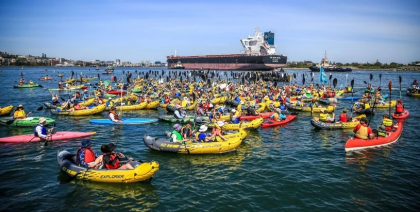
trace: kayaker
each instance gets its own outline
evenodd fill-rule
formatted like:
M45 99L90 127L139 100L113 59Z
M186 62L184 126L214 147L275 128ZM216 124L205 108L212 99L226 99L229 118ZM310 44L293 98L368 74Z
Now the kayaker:
M198 116L202 116L206 115L206 112L203 106L203 103L199 103L198 108L197 106L196 112Z
M238 113L236 109L231 109L230 118L231 121L236 124L239 123L239 118Z
M96 103L97 105L104 104L104 99L103 99L101 94L99 92L97 95Z
M385 130L388 132L391 132L393 128L393 123L388 114L384 114L383 117L381 125L385 126Z
M344 123L346 122L350 122L352 119L352 117L348 114L348 110L346 109L345 108L342 112L342 114L340 114L339 119L340 121Z
M116 123L122 123L122 120L120 120L116 112L115 113L116 109L117 108L113 107L109 110L108 115L111 121L115 122Z
M286 119L286 115L282 114L281 113L279 109L275 109L277 110L274 110L274 114L270 116L271 120L272 118L273 120L278 122L284 119Z
M85 106L81 106L78 101L74 101L74 106L68 110L66 111L72 112L76 110L82 110L88 108Z
M213 141L217 140L216 139L216 136L218 136L225 141L228 139L223 136L223 134L222 127L224 126L224 122L222 121L217 121L217 125L213 128L212 133L212 135L207 139Z
M363 117L360 121L360 123L355 127L353 131L355 134L354 138L366 139L370 139L374 138L374 136L372 130L367 124L367 118Z
M35 137L39 137L41 140L42 141L47 141L51 136L51 132L53 129L54 128L50 128L48 131L45 127L46 121L46 119L42 117L39 119L39 123L34 129L34 135Z
M33 85L34 84L32 80L30 80L29 83L31 85Z
M208 136L207 138L206 132L208 128L207 126L203 125L201 125L199 129L199 132L196 133L196 140L200 142L205 142L210 141L209 138Z
M173 126L173 130L170 137L172 143L173 142L181 142L183 141L183 137L182 137L181 132L182 126L180 124L176 124Z
M281 102L280 105L279 110L280 108L281 114L287 114L287 108L284 103L285 102Z
M398 100L397 103L395 110L395 113L398 115L402 114L404 111L404 106L402 102L402 100Z
M109 97L107 103L106 101L106 106L109 107L113 107L114 106L114 102L113 102L111 97Z
M103 152L103 155L97 158L103 159L102 160L102 162L106 169L133 169L139 165L141 164L138 162L133 161L133 158L128 158L129 162L124 164L125 165L121 165L121 159L126 159L126 157L121 153L115 153L116 145L112 143L106 144L108 145L103 144L101 147L101 151Z
M176 110L174 112L174 117L178 119L184 119L186 115L187 114L183 111L182 110L180 105L176 105Z
M24 79L22 76L19 82L20 85L23 85L25 80Z
M247 111L247 115L257 116L260 114L256 112L254 106L255 108L255 102L254 102L245 110Z
M89 99L88 91L89 90L85 89L83 94L82 95L82 99L87 100Z
M58 106L61 105L59 101L58 102L59 98L58 100L58 94L55 95L55 97L53 92L49 92L51 93L52 101L52 103L50 104Z
M31 114L31 112L27 114L25 113L24 108L22 104L20 104L17 108L14 113L14 119L24 119Z
M100 155L94 152L92 148L91 147L91 141L87 139L83 139L81 145L82 146L78 148L76 154L76 165L77 165L88 168L98 168L100 164L101 159L97 159Z
M333 123L335 120L335 113L333 113L332 117L330 116L329 115L327 111L323 110L322 109L319 117L319 120L325 122L329 123Z
M192 124L189 120L186 124L186 126L181 129L181 132L183 139L188 139L186 138L192 137L192 136L195 132L195 130L191 129L191 126Z

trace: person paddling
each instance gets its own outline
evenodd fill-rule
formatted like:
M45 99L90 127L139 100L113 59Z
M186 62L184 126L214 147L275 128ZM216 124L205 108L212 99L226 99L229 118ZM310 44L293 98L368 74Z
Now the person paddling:
M39 119L39 123L34 129L34 135L35 137L39 137L41 140L42 141L46 141L50 139L53 128L50 128L48 131L45 126L46 123L46 119L42 117Z
M109 112L108 115L111 121L115 122L116 123L122 123L122 120L120 120L116 112L115 113L116 109L115 107L112 107Z
M360 124L359 124L355 127L353 131L355 134L354 138L365 139L372 139L374 136L372 129L367 125L367 118L363 117L360 121Z
M97 168L97 165L100 164L100 160L96 161L99 156L99 154L95 153L91 147L91 141L86 139L83 139L81 145L82 146L78 148L76 155L76 164L83 167L90 168Z
M24 110L24 108L22 104L20 104L17 108L14 113L14 119L24 119L31 114L31 112L27 114L26 113Z

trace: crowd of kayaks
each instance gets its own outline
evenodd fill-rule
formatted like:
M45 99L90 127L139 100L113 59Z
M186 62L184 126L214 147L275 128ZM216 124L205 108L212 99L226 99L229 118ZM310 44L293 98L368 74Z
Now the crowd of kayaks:
M219 154L234 151L247 136L250 130L286 125L296 119L300 113L306 114L321 113L334 113L337 101L361 101L354 103L352 111L363 115L355 117L349 122L338 122L328 123L313 117L310 122L315 128L323 130L333 130L352 129L359 124L360 118L375 114L373 109L392 108L396 106L396 100L385 101L378 103L374 102L374 108L358 109L363 97L345 96L345 94L353 94L352 90L346 89L338 91L338 95L326 96L321 92L308 87L304 88L293 96L289 96L285 104L288 110L286 117L279 121L271 119L277 113L282 113L275 109L284 103L279 101L280 94L269 97L265 96L262 101L256 102L252 98L241 96L233 95L227 91L216 94L212 97L208 97L209 111L217 106L223 105L242 112L239 123L231 123L231 114L223 114L216 119L197 114L198 107L201 102L195 98L189 99L195 89L191 84L187 95L183 97L177 96L172 96L170 102L165 103L159 98L163 96L152 96L155 100L139 102L139 93L146 93L152 83L146 79L137 79L133 87L123 90L118 88L113 90L105 89L101 92L93 92L91 98L79 99L79 105L87 108L79 110L69 109L75 105L71 104L65 108L47 101L43 104L49 109L52 115L80 116L95 115L111 109L110 102L119 111L165 108L170 114L162 115L157 118L125 118L118 122L114 122L108 119L91 119L90 124L146 124L161 121L184 124L190 122L210 128L220 128L223 132L223 136L226 140L217 137L211 142L200 142L194 137L186 141L174 143L170 141L169 137L144 135L143 140L144 144L152 150L165 152L185 154ZM133 170L121 170L89 169L75 165L75 155L60 149L57 153L57 160L60 170L72 177L79 179L103 182L135 182L149 180L159 169L159 164L155 162L143 162ZM393 118L398 121L396 130L390 133L385 137L379 137L369 140L356 139L352 138L345 143L345 151L351 151L387 145L396 142L401 135L403 127L403 120L409 116L407 109L402 115L393 114ZM23 119L13 119L13 117L0 118L0 125L12 127L33 127L37 125L40 117L30 117ZM70 132L60 131L52 134L50 141L65 140L92 136L96 132ZM32 134L0 138L0 143L18 143L37 142L41 140ZM58 89L47 89L51 91L58 90L75 91L88 88L83 85L71 85ZM181 120L172 115L180 106L183 111L192 111L192 114L187 115ZM0 115L5 116L12 112L14 106L1 107ZM37 84L15 85L15 88L43 87ZM254 107L257 115L246 114L248 107ZM322 104L318 106L308 106L308 102L316 102ZM55 119L47 118L47 125L55 123ZM79 80L83 83L93 79L88 78ZM223 126L218 126L217 121L224 121ZM77 79L70 79L67 83L73 83ZM39 80L51 80L51 78L42 78ZM107 97L99 102L100 97ZM213 84L213 91L217 85Z

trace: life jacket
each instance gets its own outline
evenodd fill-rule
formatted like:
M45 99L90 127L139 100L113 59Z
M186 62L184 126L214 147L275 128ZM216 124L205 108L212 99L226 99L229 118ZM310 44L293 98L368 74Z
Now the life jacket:
M206 137L206 136L205 132L200 132L196 133L196 140L199 141L204 142Z
M108 101L107 101L106 105L108 106L106 107L112 107L114 104L112 100Z
M76 156L76 164L79 165L81 164L79 157L79 153L82 151L84 151L85 152L84 161L86 163L94 162L96 158L94 152L89 148L85 148L79 147L76 154L77 158Z
M17 110L14 112L14 116L23 117L21 116L26 116L26 114L24 110Z
M366 103L364 105L364 109L369 109L370 108L370 104Z
M192 135L192 130L190 129L189 128L186 134L187 137L191 137ZM184 129L187 129L185 125L184 127L181 128L181 133L184 134Z
M104 153L103 156L103 160L106 168L109 169L118 169L120 164L119 161L119 159L116 153Z
M397 104L396 108L396 112L399 113L403 113L404 112L404 108L402 104Z
M382 126L383 125L386 127L391 127L393 124L391 119L384 118L382 122Z
M281 105L280 108L281 111L285 111L287 109L285 105Z
M119 118L117 114L115 112L109 111L108 113L108 117L110 113L111 115L111 113L114 114L114 118L115 120L119 120Z
M47 130L46 130L45 126L38 124L34 129L34 135L35 137L39 137L39 136L36 130L37 127L40 126L42 127L42 134L45 135L47 134Z
M340 114L339 118L341 122L347 122L347 114L343 113L341 114Z
M81 110L82 108L79 104L77 105L75 105L74 108L76 110Z
M355 136L358 138L363 139L367 139L368 137L368 127L366 126L361 125L358 131L356 131Z
M96 102L98 103L96 104L103 104L104 102L102 98L98 98Z
M319 119L321 121L326 122L327 120L328 114L321 113Z
M174 130L173 130L171 135L171 139L172 139L172 135L175 134L177 138L176 139L176 140L181 141L182 140L182 136L178 131Z

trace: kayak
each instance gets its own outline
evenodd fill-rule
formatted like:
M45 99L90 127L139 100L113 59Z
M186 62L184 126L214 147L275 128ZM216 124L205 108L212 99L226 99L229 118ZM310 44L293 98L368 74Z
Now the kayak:
M293 105L295 104L286 103L286 107L290 109L295 110L307 112L311 112L311 111L315 113L320 113L321 111L325 111L329 113L333 112L335 108L335 106L331 106L331 105L325 108L326 107L314 107L312 108L308 106L304 107L300 106Z
M348 129L352 129L357 126L360 122L359 121L349 122L342 122L328 123L313 119L311 121L312 126L313 126L318 129L329 130L333 130Z
M9 105L11 106L7 106L0 109L0 116L2 116L7 115L11 113L14 107L13 105Z
M215 141L211 142L199 142L194 139L189 140L182 143L176 143L172 142L167 138L158 138L145 135L143 139L145 145L152 150L175 153L184 154L218 154L233 151L242 143L243 138L245 138L248 133L244 130L240 130L236 133L223 135L228 141L223 141L220 137L216 137Z
M364 149L378 147L389 145L397 141L400 137L402 133L403 127L403 126L402 122L399 122L397 126L397 131L388 133L387 137L382 137L380 136L373 139L366 140L357 138L351 138L346 142L345 147L345 152L352 151L360 150Z
M145 108L147 104L147 102L144 102L139 104L133 105L127 105L119 106L115 106L116 110L116 111L120 111L120 110L124 111L133 110L140 110ZM110 107L107 107L106 110L110 110Z
M392 115L392 117L395 119L403 119L408 118L409 114L409 111L408 110L404 110L404 112L400 114L396 114L395 111Z
M97 124L116 124L129 125L146 124L156 122L158 121L158 119L148 118L123 118L121 123L114 122L109 119L92 119L91 118L90 123Z
M124 91L118 90L109 90L111 91L106 91L106 93L116 95L122 95L120 94L125 95L126 91L122 90Z
M175 123L175 122L184 123L189 122L187 121L194 122L194 121L197 123L209 122L209 118L205 116L199 116L193 117L195 116L188 115L183 119L178 119L176 118L172 115L163 115L158 117L160 119L158 120L165 121Z
M60 89L61 88L55 88L47 89L51 91L52 90L60 90L58 91L67 90L73 90L84 89L88 87L84 85L76 85L78 86L74 86L64 87Z
M414 93L409 90L410 89L407 89L406 94L408 96L416 97L420 97L420 93Z
M44 106L45 104L46 108L51 109L56 109L57 107L57 105L53 105L52 103L48 102L44 102ZM61 106L61 105L62 104L58 105Z
M388 101L383 104L378 103L374 105L376 106L373 107L378 108L390 108L395 107L396 103L396 100L392 100L390 104L390 101Z
M260 114L255 116L251 115L242 115L240 118L240 120L244 120L251 121L260 117L261 117L265 119L269 118L270 116L274 114L274 112L263 112L265 113L260 113Z
M360 97L354 97L348 96L350 97L338 97L337 100L358 100L362 98Z
M112 183L132 183L137 182L146 181L150 180L153 176L159 169L159 163L154 161L148 162L134 162L138 164L133 170L111 169L90 169L76 165L74 160L76 155L69 152L65 150L57 150L57 163L60 170L62 172L73 178L84 180L97 182ZM127 161L125 160L120 160L121 164Z
M77 132L63 131L59 131L54 133L48 141L65 140L86 137L87 137L97 133L95 132ZM0 142L5 143L20 143L35 142L39 142L41 139L39 137L35 137L33 133L31 134L12 136L8 137L0 138Z
M237 130L241 129L248 130L255 130L259 128L262 124L264 120L262 117L261 117L248 122L239 123L237 124L233 124L227 123L222 126L222 130ZM215 127L215 123L210 123L205 125L211 128Z
M73 111L57 110L52 109L50 110L51 114L56 115L63 115L78 116L91 115L101 113L105 110L106 106L105 104L100 104L102 105L99 105L90 109L77 110Z
M141 93L142 92L142 88L141 88L136 87L132 89L132 92L137 93Z
M42 117L28 117L24 119L15 119L12 117L6 117L0 119L0 125L8 126L17 127L33 127L39 124L39 119ZM52 124L56 121L55 120L50 118L46 118L46 124ZM7 122L14 119L14 121L10 124L8 125Z
M282 125L288 123L296 118L298 114L294 113L291 114L286 116L286 119L284 120L279 121L269 120L263 123L261 127L263 128L268 127L270 127Z
M145 108L146 109L157 109L159 107L160 103L159 101L155 101L148 103Z
M25 84L23 85L14 85L14 88L27 88L38 87L42 87L38 84Z
M53 78L49 77L51 78L42 78L39 80L43 81L50 80Z

